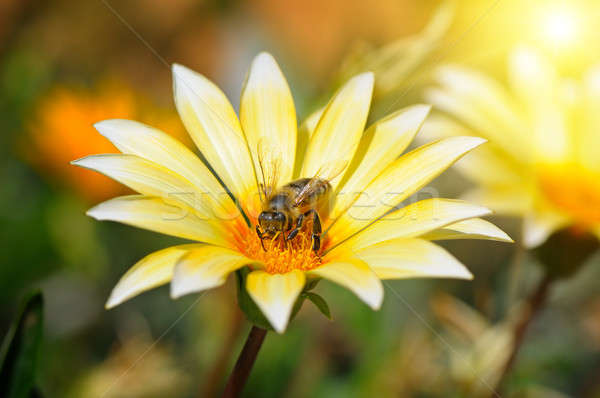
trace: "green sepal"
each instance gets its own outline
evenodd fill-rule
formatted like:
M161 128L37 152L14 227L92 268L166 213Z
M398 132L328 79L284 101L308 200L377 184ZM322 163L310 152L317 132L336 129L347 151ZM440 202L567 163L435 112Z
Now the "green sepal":
M21 309L9 331L5 337L0 350L0 396L8 398L23 398L35 396L40 396L34 386L36 369L42 340L43 328L43 297L41 293L36 291L24 298Z
M291 315L290 316L289 323L291 323L296 316L297 314L300 310L303 304L306 297L301 293L296 300L292 309Z
M331 312L327 303L323 297L315 293L309 292L307 292L303 295L312 302L322 314L330 320L332 320Z
M329 307L327 303L323 297L315 293L307 291L307 290L313 287L307 286L304 291L300 294L295 303L290 317L290 323L295 317L301 308L303 304L306 299L310 300L324 316L331 320L332 319Z
M246 278L250 271L246 266L236 272L238 306L245 315L249 322L258 327L271 331L273 330L271 325L246 290Z
M315 278L313 279L309 279L304 289L302 290L305 292L307 292L314 289L317 285L321 279L319 278Z

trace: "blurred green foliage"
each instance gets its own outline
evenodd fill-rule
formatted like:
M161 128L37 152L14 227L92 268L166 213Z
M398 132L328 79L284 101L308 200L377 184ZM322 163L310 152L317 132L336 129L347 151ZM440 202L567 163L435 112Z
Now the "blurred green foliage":
M41 293L37 292L28 295L23 301L21 311L4 339L0 353L0 394L7 398L26 398L39 396L35 384L37 366L39 353L42 342L43 328L43 298Z

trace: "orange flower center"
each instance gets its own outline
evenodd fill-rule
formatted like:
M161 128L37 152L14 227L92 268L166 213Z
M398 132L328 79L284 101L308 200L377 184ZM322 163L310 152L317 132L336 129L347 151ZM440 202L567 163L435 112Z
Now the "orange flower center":
M567 213L582 225L587 226L600 223L600 173L587 170L577 166L570 166L556 167L549 168L540 175L540 181L542 189L548 199L557 207Z
M321 259L312 249L312 240L310 231L311 223L306 223L300 232L292 239L286 242L281 233L276 239L268 238L263 238L264 250L261 244L261 241L254 230L246 229L238 243L239 250L248 257L264 263L265 271L272 274L281 273L286 273L296 269L306 271L313 269L321 265ZM323 243L320 252L323 250Z

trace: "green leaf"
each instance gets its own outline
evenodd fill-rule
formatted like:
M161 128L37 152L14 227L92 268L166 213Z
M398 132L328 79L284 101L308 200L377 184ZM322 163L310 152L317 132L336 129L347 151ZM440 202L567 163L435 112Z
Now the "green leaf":
M246 288L246 279L247 275L250 271L246 267L236 272L238 305L239 307L245 315L248 321L261 328L272 331L273 329L270 324L256 304L248 294Z
M41 292L34 292L26 297L23 301L22 308L18 316L15 320L4 340L0 352L0 396L6 398L25 398L33 396L36 365L38 360L38 355L42 340L43 328L43 298Z
M306 292L305 294L308 299L318 308L321 313L329 319L331 320L332 319L329 307L327 303L324 298L319 295L315 293L310 292Z

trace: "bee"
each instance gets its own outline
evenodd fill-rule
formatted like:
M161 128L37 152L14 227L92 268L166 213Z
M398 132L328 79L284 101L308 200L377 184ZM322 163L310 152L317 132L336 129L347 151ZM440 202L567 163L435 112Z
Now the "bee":
M276 186L278 179L277 175L278 161L273 161L267 166L264 156L259 149L259 163L263 180L261 187L262 212L258 215L258 223L256 227L256 232L261 242L262 248L266 251L263 239L268 238L275 239L282 235L285 244L295 238L308 219L312 217L312 228L311 235L313 252L318 252L321 245L321 217L327 215L330 205L332 189L330 181L339 175L344 170L346 165L333 163L322 166L314 177L297 179L280 187Z

